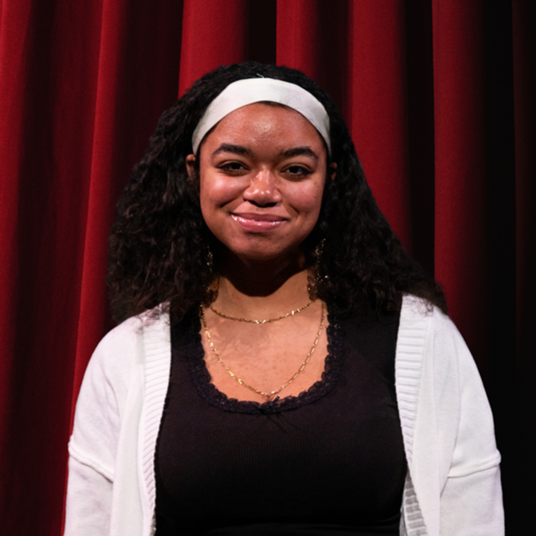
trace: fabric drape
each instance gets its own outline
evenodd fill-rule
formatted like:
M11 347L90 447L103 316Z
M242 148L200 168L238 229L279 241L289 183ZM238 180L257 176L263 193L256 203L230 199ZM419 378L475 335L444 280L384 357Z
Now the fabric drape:
M117 200L161 115L200 75L220 65L250 59L302 69L330 93L345 117L374 195L403 244L445 288L450 313L474 354L494 410L499 448L502 452L507 526L512 526L513 480L513 421L516 365L524 378L534 377L532 330L535 319L535 212L536 128L535 3L528 0L177 0L150 2L139 0L0 0L0 534L53 536L61 533L66 476L67 445L77 393L89 358L99 339L113 326L106 292L107 239ZM534 398L526 388L523 397L525 408L533 407ZM523 457L527 474L535 468L528 454Z

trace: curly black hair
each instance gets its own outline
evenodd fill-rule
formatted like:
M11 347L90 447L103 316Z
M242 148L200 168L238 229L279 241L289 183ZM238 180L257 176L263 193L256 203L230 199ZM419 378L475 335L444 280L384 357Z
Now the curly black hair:
M215 297L209 289L218 273L206 262L210 245L217 250L216 240L205 224L200 210L198 182L189 180L185 158L192 153L192 134L210 102L232 82L258 76L283 80L303 87L323 104L330 118L331 153L329 159L337 164L336 180L327 180L320 215L315 228L304 244L306 263L310 267L313 296L329 302L334 312L340 314L397 311L403 294L413 294L446 311L446 303L442 290L406 252L378 207L367 183L348 130L336 106L331 99L316 83L301 72L287 67L247 62L218 68L199 79L176 104L162 114L144 157L135 167L129 184L118 204L118 215L110 236L110 262L107 281L111 291L112 306L117 320L122 320L162 304L174 311L174 318L179 319L194 307L211 302Z

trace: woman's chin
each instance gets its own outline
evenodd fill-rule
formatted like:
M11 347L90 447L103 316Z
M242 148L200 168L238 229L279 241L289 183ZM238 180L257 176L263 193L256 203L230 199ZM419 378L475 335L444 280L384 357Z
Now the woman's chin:
M246 265L286 266L293 265L302 266L304 262L304 256L300 248L271 248L264 245L257 247L238 248L233 250L227 250L231 254L227 257L231 263L238 261Z

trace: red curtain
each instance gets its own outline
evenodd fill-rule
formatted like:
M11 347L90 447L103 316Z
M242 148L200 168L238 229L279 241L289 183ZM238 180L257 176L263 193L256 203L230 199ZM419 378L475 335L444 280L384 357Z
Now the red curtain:
M475 355L494 409L499 447L502 452L507 522L513 527L513 423L516 366L523 367L523 378L535 378L534 360L535 246L536 95L535 38L536 9L534 1L465 0L255 0L0 0L0 534L53 536L61 532L66 477L67 443L78 389L91 352L112 323L106 297L107 236L115 213L115 204L160 115L198 77L217 66L250 59L302 69L330 92L345 116L376 199L406 247L444 287L451 314ZM528 454L522 457L524 472L534 474L534 463ZM524 407L533 407L534 396L525 388ZM524 425L534 430L534 417Z

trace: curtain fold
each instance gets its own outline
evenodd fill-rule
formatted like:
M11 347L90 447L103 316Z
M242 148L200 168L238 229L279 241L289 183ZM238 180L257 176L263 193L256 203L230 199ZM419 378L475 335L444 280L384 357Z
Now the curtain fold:
M347 0L340 0L330 3L323 0L277 0L277 21L276 36L277 64L292 67L303 71L315 80L327 91L344 114L346 107L346 77L347 73L346 56L346 18L348 14L349 5Z
M184 18L182 36L182 47L180 68L179 91L180 96L196 80L209 71L223 64L241 62L247 60L248 42L248 32L249 0L243 0L223 1L219 0L184 0Z
M451 314L474 353L493 406L503 467L507 513L513 500L513 438L512 421L517 344L519 366L533 374L534 274L536 133L534 34L535 4L529 1L467 0L167 0L152 3L135 0L0 0L0 534L54 536L61 532L68 440L74 406L86 365L96 344L112 325L105 283L108 232L115 216L115 205L134 165L141 157L160 114L204 73L220 65L252 59L301 69L331 94L346 120L375 198L404 245L444 287ZM533 404L534 396L524 394L525 406Z
M2 2L0 33L0 216L2 224L0 230L0 300L2 313L0 317L0 533L58 532L61 522L66 460L65 445L69 432L78 311L80 304L80 284L77 276L84 251L80 238L84 234L91 153L93 112L97 58L85 43L99 34L100 8L98 3L84 6L85 10L72 10L65 4L50 9L41 2ZM78 99L87 101L87 107L79 107Z
M347 68L349 72L349 127L367 177L380 208L410 254L412 250L412 233L409 145L407 58L406 49L405 2L401 0L392 1L386 0L376 1L370 0L366 2L351 2L348 20L348 47L350 55ZM427 180L434 181L431 175Z
M518 423L524 423L523 431L526 436L517 438L518 474L510 476L512 489L521 482L532 483L536 477L536 463L534 459L532 442L528 440L536 430L534 415L536 397L533 386L536 369L536 360L534 356L534 326L536 319L535 307L536 299L536 217L535 203L536 197L536 150L536 72L533 52L536 48L536 33L533 28L536 17L536 3L514 1L512 14L513 20L513 64L515 119L516 246L517 348L518 383L516 412L520 412ZM518 534L529 534L533 527L532 520L527 513L532 511L533 502L531 494L519 493L513 502L518 521L516 528Z
M486 148L484 142L484 100L485 96L484 55L483 1L466 2L462 0L443 1L437 0L431 5L433 14L435 159L435 276L446 288L453 289L449 294L449 311L457 317L461 329L471 323L474 337L483 343L486 320L484 312L489 306L487 300L486 203ZM471 262L471 270L464 268Z
M94 45L99 52L98 71L96 77L96 98L93 121L93 134L89 185L87 189L88 203L84 241L81 280L76 369L73 392L75 401L88 358L94 348L96 342L112 325L107 303L106 287L101 284L105 279L107 263L107 243L110 227L115 217L115 205L128 179L128 171L140 157L156 124L156 120L161 111L174 102L177 88L180 41L176 38L180 31L181 8L174 1L160 2L157 10L142 3L117 2L106 0L103 5L100 41ZM103 311L105 314L95 315L95 311Z

